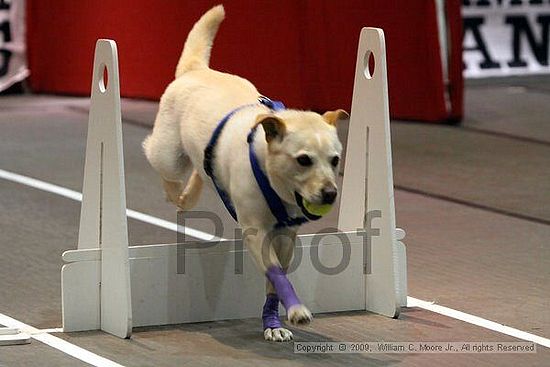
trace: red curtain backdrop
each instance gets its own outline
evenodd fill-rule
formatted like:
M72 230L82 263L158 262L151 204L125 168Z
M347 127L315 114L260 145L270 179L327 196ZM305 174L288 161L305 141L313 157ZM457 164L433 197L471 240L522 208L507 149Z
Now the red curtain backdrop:
M453 104L460 105L451 111L446 107L436 19L435 1L381 0L288 0L270 1L233 0L225 2L226 18L220 29L212 52L211 67L240 75L252 81L264 95L283 100L288 107L321 110L350 108L358 37L363 25L383 28L386 36L391 115L395 118L434 121L446 120L450 117L460 118L462 109L462 84L460 56L451 58L455 64L451 88L455 90ZM204 0L170 1L120 0L86 1L62 0L51 1L28 0L28 42L32 89L37 92L89 95L94 45L97 38L112 38L118 43L122 96L157 100L171 80L188 31L201 14L216 3ZM451 38L455 43L460 36L459 0L447 2L447 14L455 16ZM461 41L457 46L455 56L460 53Z

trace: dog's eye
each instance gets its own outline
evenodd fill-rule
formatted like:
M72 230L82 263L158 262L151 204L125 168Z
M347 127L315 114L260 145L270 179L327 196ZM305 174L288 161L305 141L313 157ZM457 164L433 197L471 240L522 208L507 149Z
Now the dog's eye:
M334 156L331 161L331 165L334 167L336 167L338 165L340 158L338 156Z
M302 154L296 158L297 162L302 166L307 167L312 165L313 163L312 159L306 154Z

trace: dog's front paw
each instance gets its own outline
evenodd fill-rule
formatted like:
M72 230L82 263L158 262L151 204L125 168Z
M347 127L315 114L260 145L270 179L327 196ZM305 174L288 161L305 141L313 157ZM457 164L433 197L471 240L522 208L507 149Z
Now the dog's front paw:
M264 337L266 341L273 341L277 342L290 341L293 339L293 335L291 331L287 329L283 328L268 328L264 330Z
M287 312L287 317L289 322L294 325L301 324L309 324L312 320L312 314L305 306L300 304L300 305L291 306Z

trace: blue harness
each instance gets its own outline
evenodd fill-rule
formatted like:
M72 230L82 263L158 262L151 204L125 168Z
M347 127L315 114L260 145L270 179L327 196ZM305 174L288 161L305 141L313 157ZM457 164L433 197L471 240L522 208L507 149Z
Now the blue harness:
M247 140L249 148L249 158L252 170L257 183L266 201L271 212L277 221L275 228L289 227L303 224L309 220L316 220L321 217L303 212L307 216L293 217L289 216L282 200L273 189L267 177L262 170L254 149L253 144L257 126L254 126L248 135ZM231 111L225 116L220 121L214 131L209 142L204 151L204 159L203 164L205 172L211 179L222 201L233 218L237 221L237 215L234 207L229 195L221 186L214 175L213 168L213 164L215 156L214 149L224 127L234 114L243 109L258 105L256 104L249 104L238 107ZM258 102L267 107L273 111L277 111L285 109L284 103L277 101L273 101L266 97L262 96L258 98Z

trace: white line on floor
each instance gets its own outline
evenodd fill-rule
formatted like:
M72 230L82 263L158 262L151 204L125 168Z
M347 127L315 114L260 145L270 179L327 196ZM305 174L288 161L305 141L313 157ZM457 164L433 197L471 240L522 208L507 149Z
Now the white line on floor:
M408 303L408 307L417 307L421 308L475 325L521 339L528 341L550 348L550 339L545 338L472 315L446 307L438 305L412 297L407 297ZM39 180L0 169L0 177L10 181L22 184L78 201L82 201L82 194L78 192L63 187ZM178 224L171 222L139 212L127 209L127 213L128 217L173 231L178 231ZM217 239L215 236L192 228L185 227L185 233L196 238L206 240Z
M82 193L60 186L26 176L0 169L0 178L21 184L77 201L82 201ZM173 231L178 231L178 224L156 217L130 209L126 209L127 217L137 220L163 228ZM179 226L179 232L201 240L221 240L221 239L208 233L195 229L183 226Z
M29 334L32 338L84 362L97 367L124 367L124 366L106 358L100 356L87 350L77 346L62 339L23 323L6 315L0 313L0 324L4 325L11 328L16 328L25 333Z
M45 333L61 333L63 332L63 328L48 328L46 329L39 329L40 332Z
M524 340L532 342L545 347L550 348L550 339L546 338L504 325L483 318L446 307L412 297L407 297L407 307L417 307L436 313L459 320L475 325Z

